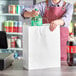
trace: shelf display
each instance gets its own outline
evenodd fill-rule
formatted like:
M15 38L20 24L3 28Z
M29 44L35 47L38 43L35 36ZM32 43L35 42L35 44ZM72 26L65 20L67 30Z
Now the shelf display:
M14 57L17 58L18 56L22 56L23 46L22 45L22 41L23 35L22 37L23 33L23 28L22 24L23 26L21 19L20 21L20 16L19 18L21 11L22 13L21 9L23 8L23 5L20 6L19 1L21 0L13 0L15 1L11 0L9 1L7 0L2 0L4 1L0 1L0 10L1 8L0 17L0 21L1 19L0 24L1 25L0 28L1 28L0 31L5 31L7 35L8 48L4 50L1 51L5 53L6 52L10 52L10 53L14 52Z
M21 42L22 44L22 39L17 36L10 36L12 37L8 37L7 41L8 39L8 48L22 48Z
M36 1L34 0L0 0L0 31L6 31L8 44L8 49L2 50L2 52L14 52L15 54L14 56L16 59L19 55L21 57L22 56L23 48L23 23L27 20L23 20L21 17L21 15L20 15L24 8L28 6L29 5L30 6L36 3L33 3ZM28 20L27 21L28 23Z
M15 14L20 14L20 8L22 8L22 6L18 5L9 5L8 8L8 13Z
M20 21L7 21L3 22L3 31L9 32L13 32L22 33L22 22Z

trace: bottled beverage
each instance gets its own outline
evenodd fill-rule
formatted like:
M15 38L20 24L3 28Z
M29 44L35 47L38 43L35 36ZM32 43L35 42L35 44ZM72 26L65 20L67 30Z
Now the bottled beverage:
M9 37L7 38L8 44L8 48L11 48L11 38Z
M12 14L16 14L16 5L9 5L8 8L8 12Z
M42 24L42 17L40 15L39 13L39 15L32 18L31 21L31 25L34 26L41 26ZM35 11L38 11L36 8Z
M22 33L22 22L20 20L18 23L18 31L16 32Z
M16 5L16 14L20 14L20 5Z
M3 30L7 32L9 32L9 21L5 21L3 24Z
M13 32L13 29L14 21L9 21L9 32Z
M21 48L21 39L19 37L16 41L17 47L20 48Z
M18 30L18 21L14 21L14 23L13 32L17 32Z
M17 36L11 36L11 48L15 48L16 46L16 42Z
M67 44L67 64L70 66L76 65L76 42L74 41L68 41Z

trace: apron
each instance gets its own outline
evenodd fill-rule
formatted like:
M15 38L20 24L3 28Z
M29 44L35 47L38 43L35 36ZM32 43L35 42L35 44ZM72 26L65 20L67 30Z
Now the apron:
M66 2L64 2L62 7L52 7L54 6L48 7L48 2L46 8L45 7L45 12L43 16L43 23L51 23L51 21L58 19L59 19L63 16L66 11L65 4L66 6ZM68 39L69 33L69 31L67 27L60 27L60 40L61 44L60 42L61 46L60 44L61 48L61 60L64 61L67 59L66 47L66 43Z

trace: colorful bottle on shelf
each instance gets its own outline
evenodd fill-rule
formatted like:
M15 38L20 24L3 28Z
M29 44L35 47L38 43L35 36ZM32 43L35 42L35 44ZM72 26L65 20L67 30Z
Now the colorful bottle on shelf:
M8 44L8 48L11 48L11 37L9 37L7 38Z
M16 14L16 5L9 5L8 8L8 12L12 14Z
M20 5L16 5L16 13L19 14L20 14Z
M40 14L37 16L36 16L31 19L31 26L41 26L42 24L42 16L41 18ZM35 11L38 11L36 8Z
M18 21L14 21L13 33L14 32L18 32Z
M16 46L16 42L17 36L11 36L11 48L15 48Z
M18 33L22 33L22 22L20 20L18 23Z
M9 21L9 32L13 32L13 29L14 21Z
M3 29L5 32L9 32L9 21L5 21L3 24Z
M21 43L22 43L20 38L19 37L16 41L17 47L20 48L21 48Z

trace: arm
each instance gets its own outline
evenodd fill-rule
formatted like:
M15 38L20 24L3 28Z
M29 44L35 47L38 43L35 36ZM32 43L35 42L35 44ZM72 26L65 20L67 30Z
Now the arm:
M64 15L59 19L52 21L50 25L50 30L52 31L57 27L55 26L61 25L59 26L69 27L70 23L72 19L73 9L73 5L68 3L66 7L66 11Z
M66 12L61 19L62 19L64 23L64 27L68 27L69 26L72 19L73 9L73 5L72 4L68 4L66 8Z
M33 6L32 6L31 10L33 11L30 11L25 8L24 12L23 10L21 14L24 18L27 17L32 17L37 16L40 12L41 16L42 16L44 12L45 4L47 3L44 2L42 2L40 3ZM38 9L39 11L38 12L33 9Z
M39 12L39 11L32 10L31 12L29 11L24 11L22 15L24 18L27 17L33 17L38 16Z

